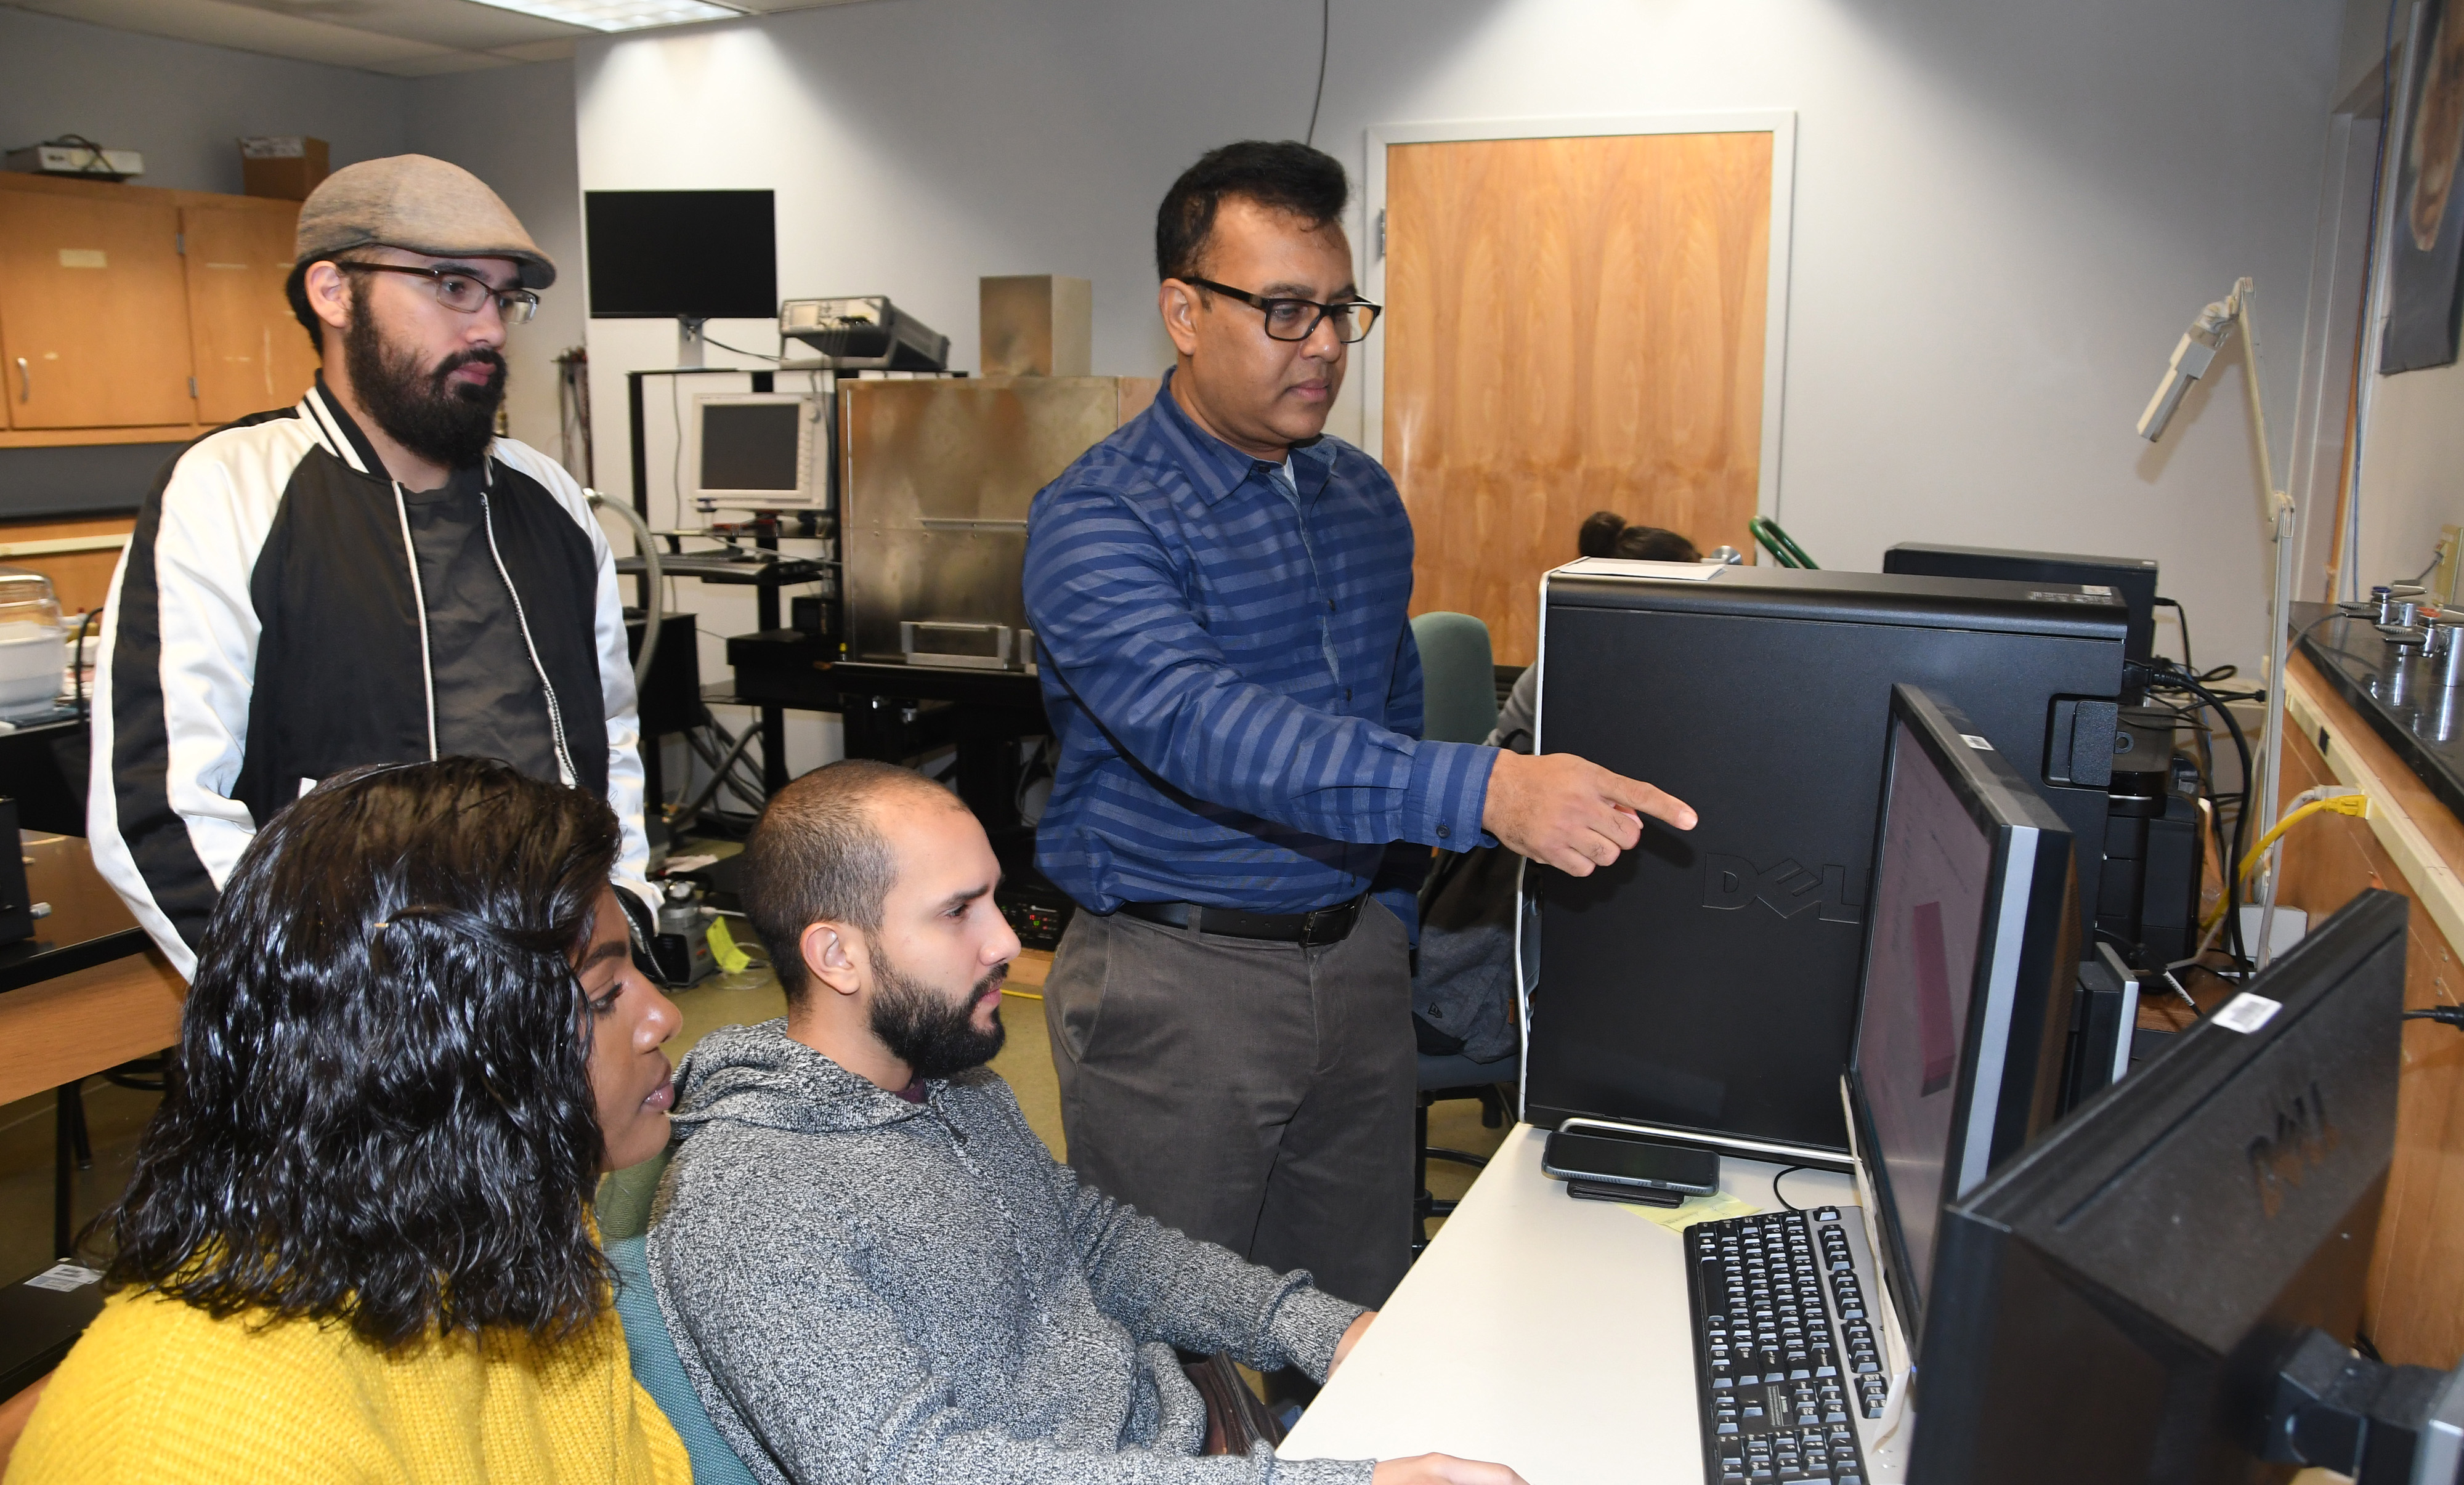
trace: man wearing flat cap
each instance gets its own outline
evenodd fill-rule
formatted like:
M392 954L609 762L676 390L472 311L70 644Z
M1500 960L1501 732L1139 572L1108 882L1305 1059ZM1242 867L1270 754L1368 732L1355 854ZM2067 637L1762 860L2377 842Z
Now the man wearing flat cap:
M620 876L638 884L647 863L636 700L611 552L578 483L549 457L493 432L504 390L506 330L530 318L557 271L498 197L473 174L443 161L408 155L357 164L333 174L302 204L288 297L322 358L316 383L296 405L250 416L187 447L146 497L105 606L94 696L89 833L96 863L183 975L222 884L258 827L318 780L353 766L474 753L605 797L625 824Z

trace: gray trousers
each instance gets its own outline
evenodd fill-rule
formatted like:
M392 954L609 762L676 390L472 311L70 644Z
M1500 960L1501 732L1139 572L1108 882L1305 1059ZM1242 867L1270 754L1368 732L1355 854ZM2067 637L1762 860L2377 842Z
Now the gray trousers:
M1070 1167L1091 1185L1175 1228L1276 1270L1308 1269L1323 1291L1366 1307L1382 1304L1409 1266L1417 1069L1405 929L1390 911L1372 901L1344 943L1321 948L1238 939L1080 911L1063 936L1044 991Z

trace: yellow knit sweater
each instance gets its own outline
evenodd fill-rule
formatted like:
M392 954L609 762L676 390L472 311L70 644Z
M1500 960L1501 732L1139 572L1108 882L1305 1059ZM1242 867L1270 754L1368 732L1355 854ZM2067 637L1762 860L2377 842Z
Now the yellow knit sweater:
M400 1352L383 1352L341 1326L239 1316L218 1321L200 1309L149 1293L124 1291L114 1296L53 1377L9 1463L5 1485L176 1482L187 1485L488 1481L495 1485L688 1485L691 1464L676 1432L630 1375L621 1321L612 1308L574 1339L550 1346L518 1332L432 1341Z

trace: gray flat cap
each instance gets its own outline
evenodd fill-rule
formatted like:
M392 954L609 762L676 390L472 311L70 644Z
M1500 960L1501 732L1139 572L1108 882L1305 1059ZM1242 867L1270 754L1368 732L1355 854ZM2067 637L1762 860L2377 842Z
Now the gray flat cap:
M558 275L554 263L539 251L513 212L484 182L456 164L423 155L409 154L357 163L331 174L303 202L297 222L295 266L361 247L384 246L438 257L495 257L517 263L521 286L535 290L549 287Z

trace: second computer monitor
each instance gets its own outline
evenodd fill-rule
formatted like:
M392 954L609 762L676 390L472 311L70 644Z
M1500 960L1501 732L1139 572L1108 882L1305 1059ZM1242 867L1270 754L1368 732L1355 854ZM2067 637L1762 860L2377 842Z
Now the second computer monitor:
M2052 1120L2058 1089L2078 953L2070 833L2023 777L1955 709L1913 686L1894 687L1864 967L1849 1076L1858 1147L1877 1194L1898 1216L1881 1227L1884 1273L1911 1338L1918 1334L1941 1207L1980 1186L1989 1170Z
M686 495L712 507L757 510L814 508L827 504L829 456L828 398L811 393L701 394L693 399L693 417L686 431L685 463L691 474Z
M2313 1326L2348 1344L2356 1339L2396 1133L2409 902L2391 892L2365 891L2127 1081L2097 1097L1941 1215L1928 1319L1925 1321L1909 1480L1915 1485L2051 1485L2078 1481L2282 1481L2294 1469L2262 1423L2284 1399L2276 1373L2293 1343Z

